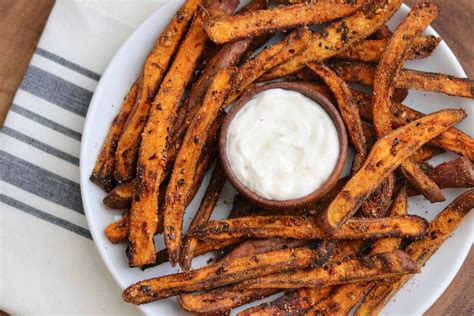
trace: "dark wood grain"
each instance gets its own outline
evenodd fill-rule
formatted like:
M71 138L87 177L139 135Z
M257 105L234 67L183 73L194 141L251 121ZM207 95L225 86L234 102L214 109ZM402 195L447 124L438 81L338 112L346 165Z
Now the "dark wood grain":
M0 0L0 28L1 32L0 41L0 127L3 122L17 88L20 83L53 4L55 0ZM433 25L457 56L470 79L474 77L474 26L473 20L474 10L474 0L437 0L442 9L440 15ZM441 315L474 315L474 250L471 249L469 256L454 280L445 292L426 314L430 316ZM419 1L407 0L407 4L412 5Z

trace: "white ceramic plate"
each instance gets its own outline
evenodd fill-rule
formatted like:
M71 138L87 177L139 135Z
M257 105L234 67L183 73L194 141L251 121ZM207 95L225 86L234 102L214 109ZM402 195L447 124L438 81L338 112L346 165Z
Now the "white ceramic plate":
M128 268L124 245L112 245L103 234L103 229L110 223L120 218L120 212L108 209L102 202L104 192L88 180L102 143L112 120L118 111L124 96L141 71L142 64L157 37L181 5L183 1L173 1L167 3L143 22L121 47L112 60L102 77L89 107L82 139L80 172L82 199L90 230L96 245L108 269L122 289L135 282L155 276L178 272L178 268L171 268L168 263L145 271ZM453 235L430 260L421 273L412 278L408 283L384 309L382 314L419 315L425 312L445 290L456 274L466 257L473 241L473 214L470 214ZM474 136L474 105L472 101L433 93L410 92L406 103L423 112L430 112L445 108L463 108L471 115L458 126L469 134ZM405 67L423 70L444 73L462 77L466 76L458 61L446 44L442 42L432 56L425 60L407 62ZM432 205L421 199L410 198L410 213L420 215L430 220L464 190L445 190L447 202ZM174 298L139 306L144 313L157 315L184 314ZM227 216L235 190L227 185L214 212L213 218L223 218ZM186 229L198 205L209 178L206 178L201 189L186 212L185 222ZM404 5L389 24L393 30L408 11L408 7ZM194 260L194 268L204 265L208 257L202 256ZM156 239L159 248L163 249L163 242L160 235ZM438 35L431 27L426 34ZM446 154L443 158L452 158L456 155ZM438 157L434 163L442 161ZM242 310L245 306L234 311Z

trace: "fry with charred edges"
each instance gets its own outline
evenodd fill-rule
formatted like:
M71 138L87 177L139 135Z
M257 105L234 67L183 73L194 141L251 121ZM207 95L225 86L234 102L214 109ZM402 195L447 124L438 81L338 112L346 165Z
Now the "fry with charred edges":
M422 2L413 7L397 28L390 40L378 64L375 74L373 89L373 122L377 137L381 138L392 131L391 97L395 88L394 82L402 67L408 51L414 41L428 25L432 22L439 12L439 7L433 3ZM439 202L445 200L443 193L429 177L424 174L420 167L412 160L409 159L401 163L401 169L406 178L421 190L426 198L432 202Z
M114 119L96 161L93 171L89 179L107 192L111 191L113 189L116 182L114 178L115 162L115 155L117 144L118 143L127 119L132 111L137 95L139 88L139 83L137 80L125 97L119 112Z
M204 26L210 38L217 43L224 43L255 36L270 32L275 32L281 30L291 29L301 25L307 25L316 24L339 18L354 13L366 0L358 0L357 3L337 0L325 0L323 1L304 3L287 6L282 6L265 10L259 10L240 15L224 17L205 21Z
M385 39L373 40L365 40L355 43L346 50L334 57L338 59L349 61L372 62L378 62L389 41L390 37ZM441 41L440 38L433 36L423 36L423 35L416 38L412 45L409 49L406 58L408 60L420 59L429 57Z
M178 299L181 307L185 310L196 313L224 313L229 311L234 308L276 293L280 289L235 289L239 284L201 293L180 295ZM299 247L303 245L307 241L295 240L286 240L278 239L271 239L251 240L244 242L225 256L223 260L229 260L237 258L248 257L282 249ZM317 251L327 252L327 248L325 243L319 243ZM319 259L319 264L325 263L328 256L322 255Z
M219 164L217 164L213 172L209 183L199 207L189 227L189 230L204 224L208 221L216 205L217 201L226 181L225 174ZM183 270L186 271L190 269L192 260L194 255L194 251L198 243L198 239L190 236L186 235L183 241L183 245L180 256L180 265Z
M255 216L243 217L232 219L211 221L195 230L190 234L204 240L213 239L223 240L222 239L246 237L263 238L272 238L276 237L302 239L366 239L384 236L420 236L424 234L427 226L427 222L423 218L412 215L395 218L383 218L375 219L357 218L351 219L336 232L332 234L325 233L315 219L311 217L286 215L276 215L274 216Z
M314 33L309 41L307 49L281 65L275 67L263 76L261 80L268 80L280 78L292 73L302 68L310 61L322 61L332 57L344 51L354 43L370 35L389 20L398 9L401 4L401 0L371 0L358 11L352 15L330 24L319 31Z
M465 78L461 78L449 75L437 73L426 72L410 69L401 69L393 84L397 88L402 88L416 90L442 93L447 95L470 98L474 98L474 85L472 80ZM374 65L360 62L338 62L330 65L342 79L349 82L371 87L374 83L376 69Z
M375 143L363 166L347 183L338 195L332 202L327 209L322 212L321 221L324 229L329 232L334 232L344 224L357 210L365 199L374 191L387 175L395 170L405 159L409 157L419 148L424 144L464 118L467 114L462 110L456 110L445 110L430 114L400 128L380 139Z
M317 288L322 287L353 282L358 282L375 280L407 274L417 273L420 270L416 263L411 260L408 254L400 250L382 254L373 255L357 258L347 258L339 262L326 265L322 267L316 267L288 272L273 274L256 278L242 282L242 285L251 288L269 288L292 289L307 287Z
M123 183L118 185L104 197L103 202L104 204L113 209L126 209L130 207L135 187L135 181Z
M452 127L429 142L446 150L454 152L460 155L465 156L474 161L474 139L470 136L457 129ZM392 102L392 122L394 129L403 126L426 115L414 110L403 104ZM359 107L359 111L362 118L370 122L373 118L371 97L364 93L356 90L352 90L352 93Z
M207 35L202 27L201 12L194 20L184 40L179 49L174 61L163 82L153 102L148 120L143 131L137 167L136 189L130 212L130 227L128 256L130 266L140 266L155 262L155 250L153 238L158 224L158 216L157 211L159 186L165 175L167 143L178 106L187 84L191 78L197 62L205 46ZM221 7L226 7L227 3L212 2L210 5L218 6L207 10L217 10Z
M294 31L288 35L281 41L263 50L253 57L249 59L239 67L236 74L233 88L227 97L226 106L239 97L244 91L247 88L264 73L275 66L280 64L292 58L306 48L311 35L311 31L305 27Z
M410 256L413 261L415 261L420 268L424 265L433 254L454 231L459 225L463 219L474 207L474 190L469 190L458 197L432 221L426 238L415 241L407 247L406 251ZM402 276L404 277L390 279L381 281L373 288L355 313L356 316L369 315L376 315L390 299L410 278L410 276Z
M227 94L228 88L231 84L231 80L234 70L231 68L220 71L213 80L209 88L202 106L188 129L175 163L169 184L167 190L164 209L164 238L171 264L174 266L179 258L179 253L181 249L182 235L182 224L185 208L184 202L189 192L195 173L199 158L204 147L204 142L207 136L208 131L221 108Z
M376 281L371 282L355 283L346 284L336 287L327 298L323 299L306 312L305 315L330 315L334 313L343 314L343 315L348 314L364 295L370 289L375 285ZM389 216L402 216L407 214L408 205L407 200L407 193L406 188L404 185L395 197L387 214ZM401 240L400 238L383 238L375 241L369 253L373 255L393 251L399 248Z
M353 98L351 91L345 82L340 78L328 67L321 63L311 62L307 66L323 79L326 84L330 87L336 99L339 110L343 119L349 135L356 152L352 169L354 173L360 168L367 154L367 149L366 142L362 126L362 121L360 117L358 108Z
M115 178L120 182L130 181L135 176L137 158L140 142L140 135L145 125L146 121L153 98L164 76L172 57L177 50L183 36L188 28L189 23L193 17L198 6L202 0L187 0L184 4L172 19L158 39L153 49L145 61L140 80L138 92L133 109L126 122L115 153Z
M317 258L317 252L306 248L297 248L276 251L253 256L226 260L192 271L169 275L142 281L130 286L123 291L122 298L127 302L135 304L142 304L180 294L212 289L230 284L237 283L245 280L298 268L303 268L311 265Z

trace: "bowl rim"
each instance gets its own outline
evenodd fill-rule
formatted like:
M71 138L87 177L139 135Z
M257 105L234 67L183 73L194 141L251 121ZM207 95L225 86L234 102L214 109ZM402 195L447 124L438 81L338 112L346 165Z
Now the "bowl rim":
M236 190L247 199L256 204L268 208L279 209L300 207L316 201L322 197L336 184L342 173L347 160L348 150L348 139L345 125L341 116L338 110L329 99L311 87L310 84L294 82L273 82L256 87L246 92L231 108L227 114L222 126L219 137L219 159L222 167L229 181ZM233 171L229 160L227 156L227 136L230 125L237 114L246 104L258 94L264 91L273 89L281 89L293 91L300 93L316 102L328 113L335 125L337 131L339 142L339 155L333 170L327 179L318 187L313 191L305 196L293 199L281 200L273 200L262 197L252 191L240 181Z

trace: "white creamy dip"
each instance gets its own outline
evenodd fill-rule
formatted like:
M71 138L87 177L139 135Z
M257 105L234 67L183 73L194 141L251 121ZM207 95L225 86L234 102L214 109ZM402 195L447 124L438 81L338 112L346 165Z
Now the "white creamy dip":
M271 89L259 93L240 110L229 125L226 143L227 156L230 162L231 168L242 184L261 197L273 200L285 200L303 197L309 194L322 185L332 172L336 164L339 154L339 141L336 126L327 112L316 102L298 92L281 89Z

